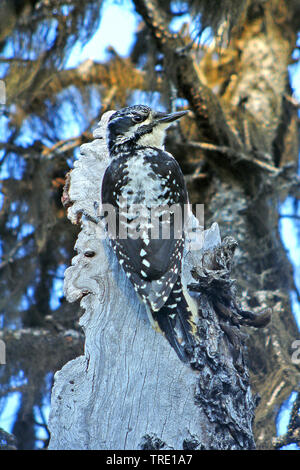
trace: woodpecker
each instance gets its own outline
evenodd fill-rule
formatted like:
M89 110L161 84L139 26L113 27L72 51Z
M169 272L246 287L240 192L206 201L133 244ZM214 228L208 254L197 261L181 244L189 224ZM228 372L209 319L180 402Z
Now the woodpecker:
M174 121L185 115L187 111L169 113L157 112L145 105L135 105L118 110L110 117L107 128L107 143L111 161L104 174L101 193L103 205L110 204L114 209L116 218L115 231L107 225L108 237L119 262L132 284L140 299L145 305L150 320L155 329L162 332L183 362L187 362L193 349L195 330L195 313L181 283L181 273L184 244L184 211L188 203L188 195L184 178L179 165L173 156L164 149L164 141L166 130ZM155 225L158 232L153 236L152 230ZM155 213L156 226L152 220Z

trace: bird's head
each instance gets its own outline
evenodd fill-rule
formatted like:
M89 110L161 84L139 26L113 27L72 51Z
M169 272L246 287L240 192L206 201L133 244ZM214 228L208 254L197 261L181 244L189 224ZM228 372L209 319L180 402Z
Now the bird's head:
M111 155L115 155L123 151L128 151L138 147L150 147L163 148L163 144L165 136L165 132L172 122L180 118L188 112L186 111L181 111L173 113L166 113L154 111L150 107L142 105L134 105L136 106L127 107L115 112L109 119L108 128L108 147Z

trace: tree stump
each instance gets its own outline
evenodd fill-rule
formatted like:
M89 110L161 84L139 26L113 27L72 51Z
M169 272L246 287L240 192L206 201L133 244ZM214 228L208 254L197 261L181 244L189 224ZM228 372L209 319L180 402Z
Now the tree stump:
M77 253L65 274L65 296L70 303L79 300L84 312L80 322L85 334L85 350L83 355L69 362L56 374L52 394L49 427L51 435L49 449L99 449L103 450L144 449L251 449L255 447L251 425L257 400L251 394L248 371L244 358L244 336L241 331L241 324L253 324L258 321L252 314L241 310L235 297L234 281L230 279L230 268L236 243L231 237L221 242L217 223L204 232L203 247L190 251L190 240L186 241L183 271L183 281L198 306L199 316L198 328L199 340L190 364L182 363L163 335L155 331L150 324L144 307L139 301L134 290L110 248L98 216L99 210L102 178L109 161L105 138L107 122L112 112L106 112L94 133L95 141L82 145L80 156L69 175L63 198L71 223L81 223L81 231L75 246Z

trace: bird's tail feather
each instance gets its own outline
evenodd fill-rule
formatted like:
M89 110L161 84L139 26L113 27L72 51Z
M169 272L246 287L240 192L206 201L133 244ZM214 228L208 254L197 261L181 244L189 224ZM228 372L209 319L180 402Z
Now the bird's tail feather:
M153 313L153 319L157 322L159 327L179 357L184 362L188 362L196 341L195 335L196 327L193 318L192 312L184 296L180 280L175 285L165 305L158 311Z

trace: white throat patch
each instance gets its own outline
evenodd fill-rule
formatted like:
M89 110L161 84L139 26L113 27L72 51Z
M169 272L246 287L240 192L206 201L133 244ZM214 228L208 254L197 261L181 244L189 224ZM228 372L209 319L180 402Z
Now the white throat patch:
M159 149L164 150L164 146L165 132L168 126L168 124L159 124L153 128L152 132L149 133L142 136L139 140L139 144L140 146L151 147L155 147Z

